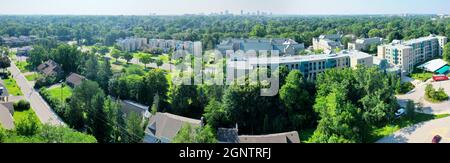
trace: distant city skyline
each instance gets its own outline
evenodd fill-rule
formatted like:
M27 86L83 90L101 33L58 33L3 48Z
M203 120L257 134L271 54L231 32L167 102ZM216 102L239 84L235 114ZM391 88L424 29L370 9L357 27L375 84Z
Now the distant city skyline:
M225 10L232 14L240 15L242 10L244 15L250 13L256 14L258 11L261 13L283 15L360 15L383 14L450 14L450 0L349 0L163 0L81 0L0 0L0 14L5 15L32 15L36 14L41 15L147 15L151 14L164 15L203 14L219 13L225 14Z

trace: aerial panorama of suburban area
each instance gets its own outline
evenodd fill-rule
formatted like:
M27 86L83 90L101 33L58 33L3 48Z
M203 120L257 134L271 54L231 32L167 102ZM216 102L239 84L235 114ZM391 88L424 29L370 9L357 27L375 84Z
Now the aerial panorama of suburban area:
M450 2L446 0L375 1L353 0L331 1L311 0L244 0L190 1L186 0L148 1L138 0L60 1L0 0L0 143L450 143L450 42Z

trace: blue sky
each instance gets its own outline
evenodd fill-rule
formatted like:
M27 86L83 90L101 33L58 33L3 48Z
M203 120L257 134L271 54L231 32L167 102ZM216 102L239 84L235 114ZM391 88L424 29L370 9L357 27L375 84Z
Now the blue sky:
M146 15L152 13L163 15L184 14L192 14L218 12L228 10L233 13L239 13L242 9L245 12L256 12L257 10L282 14L324 15L335 14L395 14L405 13L424 14L450 14L450 0L0 0L0 14L54 14L77 15Z

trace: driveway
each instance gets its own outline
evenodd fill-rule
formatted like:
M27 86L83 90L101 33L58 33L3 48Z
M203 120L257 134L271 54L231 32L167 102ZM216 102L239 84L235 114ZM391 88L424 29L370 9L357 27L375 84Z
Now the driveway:
M28 82L24 76L16 66L14 62L11 62L11 67L7 69L9 69L25 97L30 103L31 106L42 123L44 123L52 125L66 125L50 107L46 102L40 95Z
M415 125L410 127L404 128L387 137L381 139L376 142L378 143L430 143L435 135L440 135L442 138L441 143L450 143L450 116L445 118L439 119L421 123Z
M415 89L408 93L404 95L398 95L397 98L399 102L400 105L405 106L407 101L409 100L413 100L414 102L419 103L419 102L423 104L423 109L421 112L429 114L450 114L450 100L445 101L440 103L433 103L429 102L424 99L425 93L425 89L427 84L431 83L435 89L442 88L446 91L446 93L450 95L450 80L448 81L432 82L430 81L418 84Z

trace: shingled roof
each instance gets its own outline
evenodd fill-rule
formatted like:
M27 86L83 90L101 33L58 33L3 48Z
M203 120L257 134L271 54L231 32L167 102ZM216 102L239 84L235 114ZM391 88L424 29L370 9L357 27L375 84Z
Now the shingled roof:
M189 123L192 127L196 127L201 126L201 120L193 119L167 113L159 113L159 112L154 115L151 116L148 125L146 129L146 134L150 134L153 135L158 138L163 140L168 141L172 140L183 126L184 125Z
M41 73L48 76L53 76L59 74L61 70L59 64L52 60L49 60L41 64L37 67L37 70Z
M293 132L288 132L275 134L263 135L243 135L239 136L239 143L300 143L299 135L298 135L297 131L291 131Z
M81 83L85 80L87 79L83 76L75 73L70 73L70 75L66 78L66 82L70 85L74 87L77 86L81 85Z
M6 129L13 129L14 127L14 121L12 116L11 109L7 106L2 103L1 105L0 103L0 126L1 126Z

